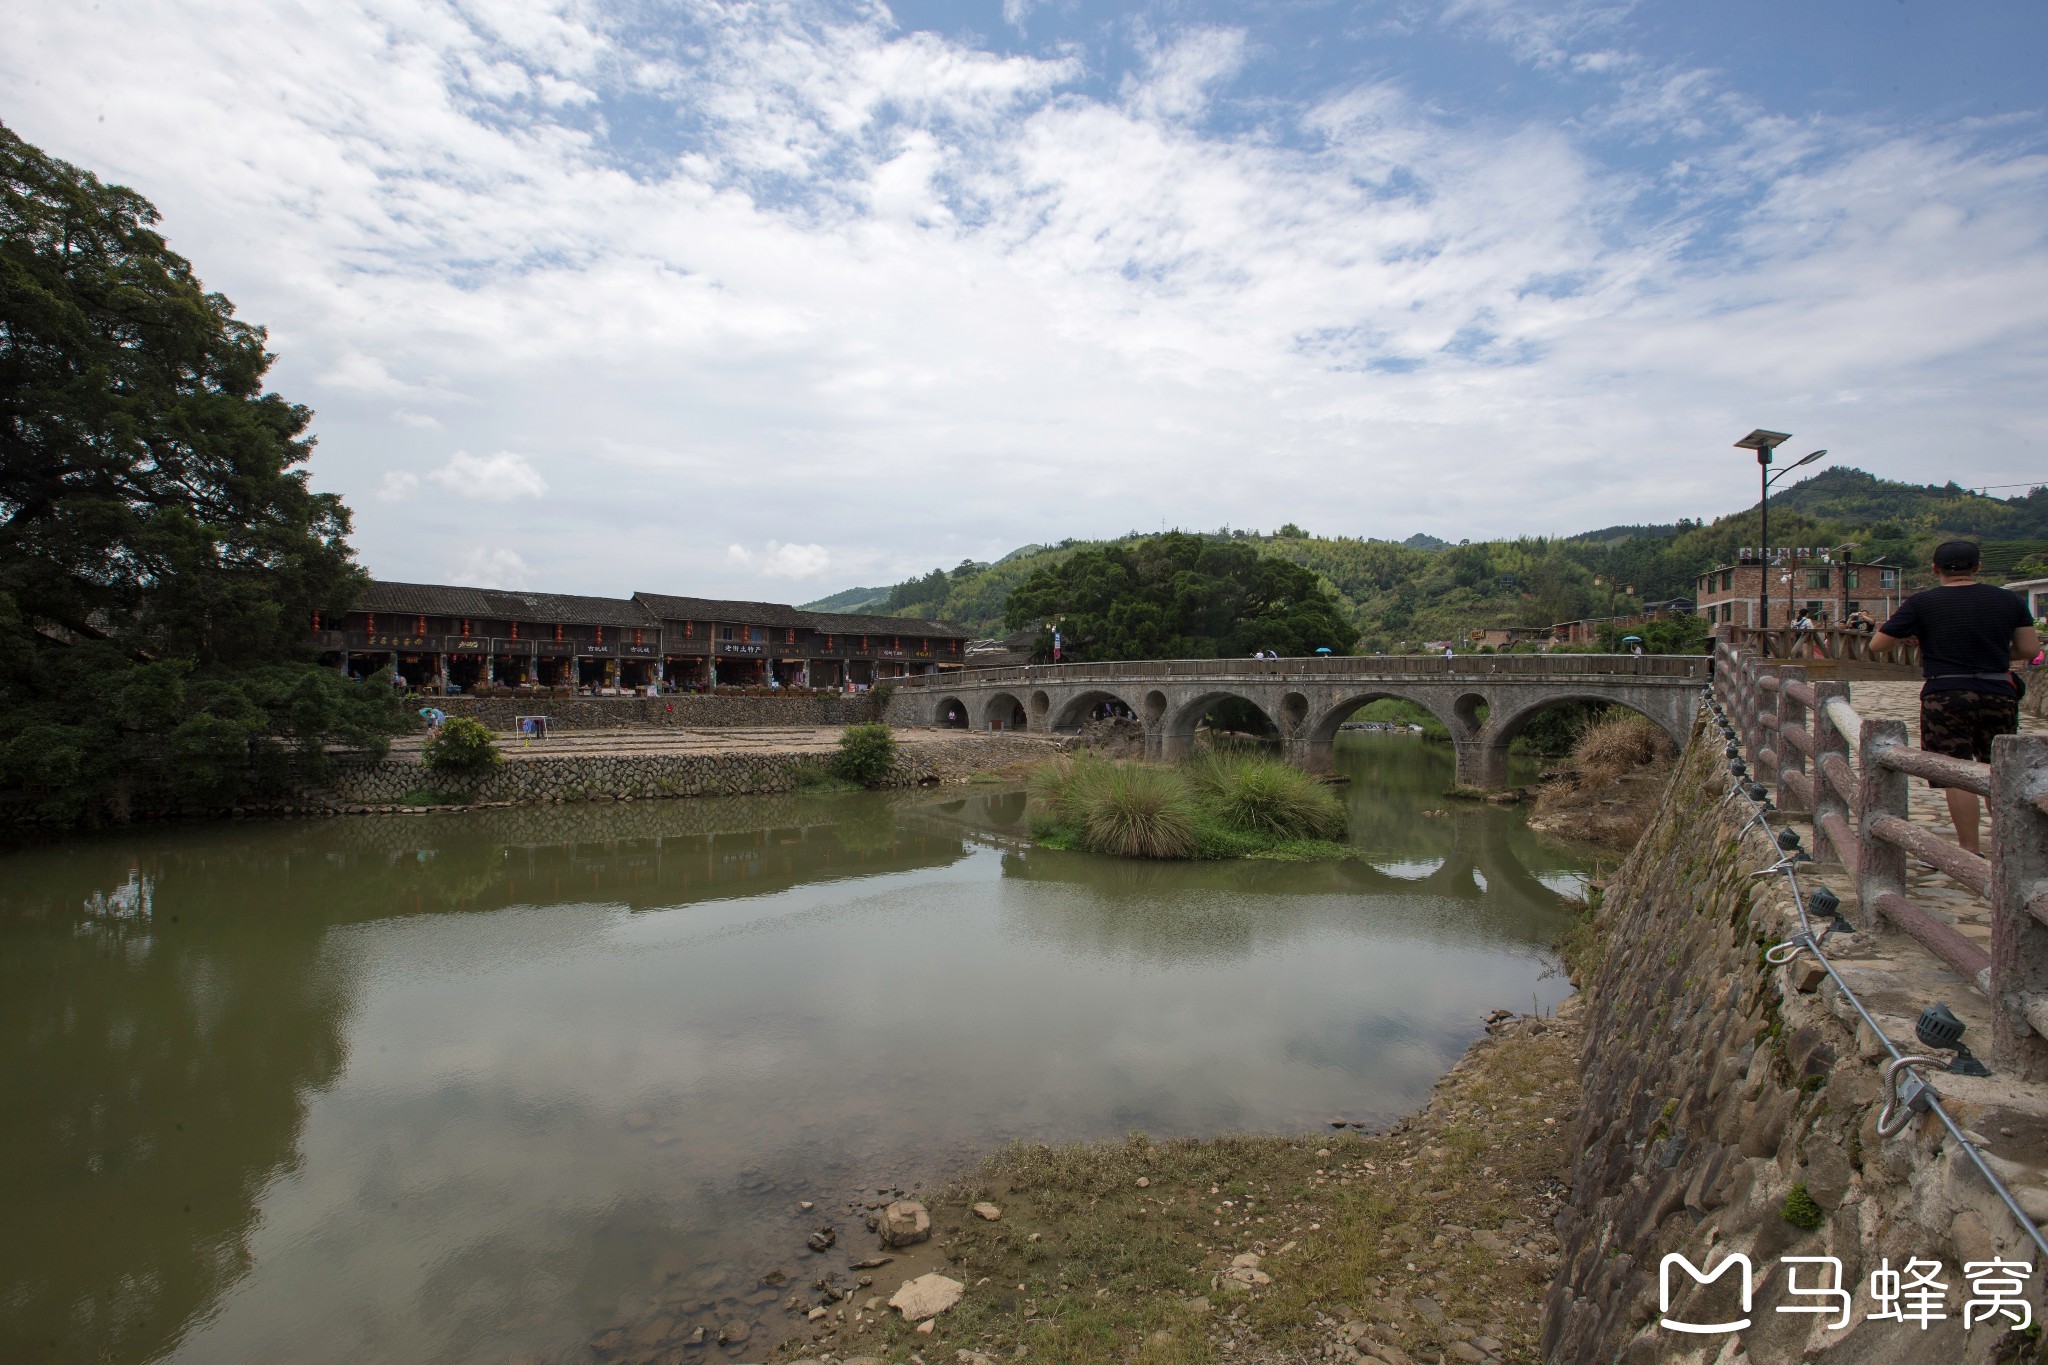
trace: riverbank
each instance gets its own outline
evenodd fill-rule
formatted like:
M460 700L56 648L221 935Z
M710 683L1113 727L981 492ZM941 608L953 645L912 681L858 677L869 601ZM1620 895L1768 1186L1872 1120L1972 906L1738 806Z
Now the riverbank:
M1563 1194L1578 1089L1581 1028L1575 996L1550 1019L1502 1015L1439 1083L1426 1109L1381 1134L1332 1127L1326 1134L1013 1147L927 1200L934 1236L865 1272L872 1283L843 1299L816 1290L800 1297L802 1332L777 1350L777 1358L820 1361L1013 1359L1189 1365L1199 1362L1479 1362L1535 1359L1542 1299L1559 1261L1551 1224ZM960 1283L958 1304L916 1326L887 1305L902 1284L932 1273Z

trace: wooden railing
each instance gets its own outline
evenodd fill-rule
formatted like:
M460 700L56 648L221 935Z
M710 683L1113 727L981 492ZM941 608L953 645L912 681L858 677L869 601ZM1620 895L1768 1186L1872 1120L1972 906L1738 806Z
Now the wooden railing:
M1998 736L1988 764L1943 757L1911 746L1905 722L1862 717L1852 708L1850 683L1809 680L1798 662L1760 657L1725 627L1716 654L1714 689L1747 759L1748 780L1764 785L1784 812L1812 817L1816 858L1840 863L1855 881L1864 910L1912 936L1988 996L1994 1008L1993 1059L2030 1080L2048 1080L2048 735ZM1971 853L1940 833L1909 821L1909 780L1916 776L1974 792L1987 801L1989 857ZM1992 913L1990 951L1928 911L1907 893L1907 857L1917 857L1986 897Z
M1705 655L1600 655L1596 654L1488 655L1461 654L1448 661L1438 655L1295 657L1268 660L1204 659L981 667L970 666L928 685L954 687L973 684L1131 682L1223 679L1251 681L1290 679L1344 681L1361 678L1431 681L1452 677L1460 680L1493 678L1638 680L1672 684L1705 678L1708 661Z

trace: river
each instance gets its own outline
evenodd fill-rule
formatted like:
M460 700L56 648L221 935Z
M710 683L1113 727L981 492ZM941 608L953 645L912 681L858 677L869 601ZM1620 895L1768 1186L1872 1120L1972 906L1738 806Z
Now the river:
M823 1258L805 1251L805 1233L851 1196L934 1181L1005 1142L1382 1124L1417 1107L1495 1008L1550 1007L1567 990L1548 957L1582 865L1529 834L1517 809L1446 804L1450 751L1406 736L1344 736L1336 751L1360 862L1135 864L1023 845L1024 793L970 786L906 794L679 801L153 829L19 848L0 855L0 1208L0 1358L8 1361L353 1362L556 1360L664 1297L758 1325L746 1347L706 1347L699 1359L758 1359L787 1322L762 1274L810 1277L874 1246L856 1226Z

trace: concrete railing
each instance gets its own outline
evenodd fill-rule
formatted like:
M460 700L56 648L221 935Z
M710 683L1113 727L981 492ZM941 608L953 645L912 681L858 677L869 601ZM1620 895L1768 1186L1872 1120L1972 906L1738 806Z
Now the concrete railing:
M1835 626L1802 631L1789 627L1776 627L1766 630L1731 624L1716 627L1716 633L1745 651L1780 660L1795 661L1800 658L1914 666L1921 660L1917 641L1903 641L1882 652L1871 647L1874 633Z
M948 688L964 684L1120 682L1205 679L1257 681L1285 678L1337 681L1362 678L1426 679L1512 677L1535 679L1605 678L1706 678L1707 656L1566 654L1532 655L1467 654L1447 660L1435 655L1301 657L1274 659L1204 659L1032 665L963 669L940 674L888 680L897 688Z
M1852 708L1850 683L1811 680L1797 663L1762 658L1728 637L1717 648L1714 691L1747 758L1748 780L1762 784L1786 812L1812 816L1817 856L1841 863L1854 879L1863 908L1916 939L1989 997L1994 1007L1993 1059L2032 1080L2048 1079L2048 736L1998 736L1988 764L1943 757L1911 746L1905 722L1862 717ZM1908 793L1912 776L1974 792L1987 801L1989 857L1971 853L1944 835L1909 820ZM1907 857L1920 859L1986 897L1992 911L1990 952L1920 905L1907 893Z

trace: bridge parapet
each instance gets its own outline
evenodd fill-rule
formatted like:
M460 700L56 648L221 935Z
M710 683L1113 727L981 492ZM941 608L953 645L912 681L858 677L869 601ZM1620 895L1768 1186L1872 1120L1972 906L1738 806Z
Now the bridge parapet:
M887 716L893 723L1049 732L1076 729L1100 703L1114 702L1142 723L1149 756L1171 760L1185 754L1203 717L1221 701L1235 699L1257 707L1273 723L1290 760L1309 767L1327 766L1337 728L1360 707L1382 697L1414 702L1438 718L1453 735L1460 785L1492 789L1506 784L1508 746L1530 718L1559 702L1583 700L1614 702L1651 717L1681 746L1689 732L1710 665L1704 656L1567 655L1548 656L1477 655L1447 660L1436 656L1384 656L1265 660L1209 659L1014 666L966 670L899 680Z

